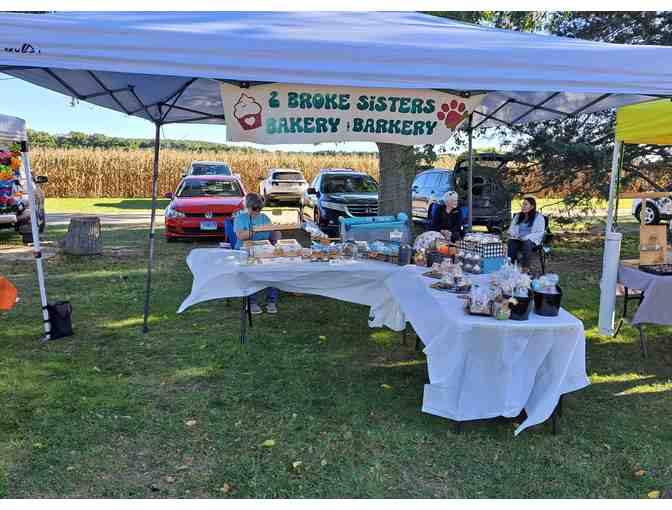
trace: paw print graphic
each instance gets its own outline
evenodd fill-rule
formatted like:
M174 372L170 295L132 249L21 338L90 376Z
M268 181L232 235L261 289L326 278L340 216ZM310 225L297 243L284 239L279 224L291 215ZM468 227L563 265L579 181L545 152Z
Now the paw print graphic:
M440 121L444 121L446 128L454 129L465 119L468 114L466 110L466 105L462 102L454 99L447 103L442 103L440 112L437 112L437 117Z

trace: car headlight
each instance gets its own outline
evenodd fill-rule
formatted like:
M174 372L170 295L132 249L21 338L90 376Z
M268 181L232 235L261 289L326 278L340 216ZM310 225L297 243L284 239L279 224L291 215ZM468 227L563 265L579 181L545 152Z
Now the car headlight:
M321 205L325 208L337 211L346 212L346 208L345 204L332 202L324 201Z
M168 218L181 218L187 216L182 212L175 209L171 206L170 206L166 208L165 213L165 217Z

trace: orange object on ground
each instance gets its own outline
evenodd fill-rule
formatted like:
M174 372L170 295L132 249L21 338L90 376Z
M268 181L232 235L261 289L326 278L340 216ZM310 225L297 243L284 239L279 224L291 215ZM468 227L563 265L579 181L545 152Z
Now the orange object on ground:
M16 303L18 293L16 287L7 279L1 276L0 277L0 311L9 311L13 308Z

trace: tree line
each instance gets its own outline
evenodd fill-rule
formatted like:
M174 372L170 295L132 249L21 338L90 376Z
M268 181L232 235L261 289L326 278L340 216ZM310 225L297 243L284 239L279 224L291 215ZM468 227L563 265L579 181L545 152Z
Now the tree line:
M125 149L129 150L154 148L154 138L129 138L112 136L96 133L87 133L74 131L64 134L52 134L45 131L39 131L28 129L28 137L32 146L50 148L90 148L113 149ZM187 140L161 139L161 149L170 149L194 152L205 151L230 152L249 154L270 154L283 151L273 151L259 148L238 146L214 142ZM352 155L364 155L373 154L373 152L359 151L345 151L323 150L322 151L308 152L304 153L319 156Z

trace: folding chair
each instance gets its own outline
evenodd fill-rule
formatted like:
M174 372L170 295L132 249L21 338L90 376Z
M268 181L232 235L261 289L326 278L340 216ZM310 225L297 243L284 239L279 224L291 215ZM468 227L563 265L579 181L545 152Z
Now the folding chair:
M630 289L619 284L615 295L623 297L623 313L615 331L614 337L617 337L620 332L622 325L627 321L628 305L629 301L638 301L637 305L640 305L644 298L644 291L637 289ZM646 342L646 337L642 325L634 326L639 330L640 338L640 350L643 358L647 358L648 354L648 350Z
M550 246L552 242L554 237L550 229L550 221L547 215L543 215L545 224L545 231L542 240L541 244L536 246L533 251L538 253L541 267L542 274L546 274L546 260L549 255L550 257L551 250Z

